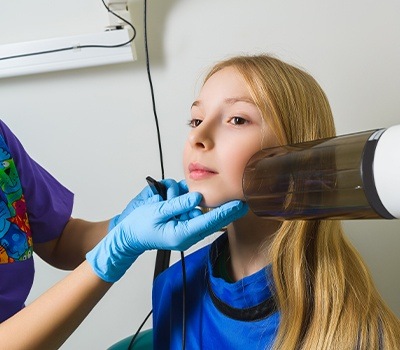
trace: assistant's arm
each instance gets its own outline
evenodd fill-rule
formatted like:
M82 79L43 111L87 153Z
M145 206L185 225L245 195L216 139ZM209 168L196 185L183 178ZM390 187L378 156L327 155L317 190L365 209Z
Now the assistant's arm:
M2 348L7 349L33 349L58 349L79 325L110 288L113 285L104 281L97 276L93 271L90 265L85 261L77 268L66 277L50 289L29 305L9 319L0 324L0 336Z
M156 249L184 250L234 220L244 215L247 211L247 206L238 201L228 203L204 215L195 207L201 202L201 195L197 193L187 193L163 202L159 195L152 196L150 189L146 188L134 200L132 211L120 223L117 219L116 225L87 255L87 259L66 277L25 308L7 320L0 324L0 336L2 348L9 349L58 349L79 325L115 282L119 280L140 254L147 250Z
M43 243L36 243L34 246L34 251L46 262L57 268L67 270L71 270L75 268L84 261L86 253L89 251L107 234L109 225L109 220L100 222L91 222L81 219L71 218L67 223L61 235L56 239Z

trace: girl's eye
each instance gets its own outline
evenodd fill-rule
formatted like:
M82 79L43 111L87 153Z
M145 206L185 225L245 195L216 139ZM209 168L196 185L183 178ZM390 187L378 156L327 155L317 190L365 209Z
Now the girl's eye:
M236 116L231 118L230 123L234 125L242 125L247 123L249 122L245 119L241 117Z
M202 120L198 119L191 119L190 121L189 119L188 125L193 128L195 128L199 126L201 124Z

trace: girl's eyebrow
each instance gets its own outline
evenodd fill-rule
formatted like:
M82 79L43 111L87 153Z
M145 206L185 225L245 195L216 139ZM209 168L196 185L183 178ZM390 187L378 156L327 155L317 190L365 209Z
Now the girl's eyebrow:
M249 103L253 105L255 105L254 101L251 99L247 97L235 97L231 98L228 98L223 101L227 104L228 104L232 105L238 102L242 102ZM201 104L201 100L197 100L193 102L191 108L199 106Z
M196 107L194 106L199 106L200 102L201 101L197 100L193 102L191 106L191 108Z
M225 99L225 103L229 104L233 104L238 102L242 102L249 103L255 105L254 101L251 98L247 97L233 97L235 98L231 98Z

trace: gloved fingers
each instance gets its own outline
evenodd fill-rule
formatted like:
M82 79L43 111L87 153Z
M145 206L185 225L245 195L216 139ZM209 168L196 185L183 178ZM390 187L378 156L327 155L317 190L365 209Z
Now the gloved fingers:
M141 193L128 203L128 204L122 213L113 218L110 222L109 229L109 231L115 226L122 221L133 211L139 207L147 203L153 203L158 202L163 200L161 196L157 194L158 195L154 195L150 189L151 188L144 188Z
M133 199L129 205L134 202L137 201L144 201L153 196L153 193L150 187L151 186L147 186L149 185L145 186L139 194Z
M145 201L151 197L155 195L153 191L149 185L146 185L142 190L128 205L129 206L134 206L134 208L142 204L143 201ZM167 190L167 198L171 198L175 197L179 195L179 186L177 182L175 180L171 179L165 179L160 181L166 188Z
M241 201L237 200L228 202L216 208L209 212L202 215L197 216L193 218L187 222L187 229L188 234L195 235L195 234L199 235L201 239L219 230L225 226L245 215L248 211L248 205Z
M165 179L160 181L167 189L167 199L171 199L188 192L187 184L183 179L179 183L172 179ZM142 204L142 202L153 196L154 194L150 186L145 186L141 191L135 198L131 200L127 206L127 208L133 209Z
M158 194L154 194L146 200L141 202L141 206L148 204L156 203L161 202L165 201L164 200L161 196L161 195Z
M186 221L196 217L202 215L202 211L200 209L194 208L196 209L191 210L180 215L179 218L180 221Z
M189 191L188 186L186 182L186 180L182 180L178 182L178 183L180 190L180 195L185 194Z
M161 181L167 188L167 199L169 199L188 193L189 189L187 184L185 180L182 180L178 182L172 179L166 179Z
M136 203L135 207L131 207L131 210L128 211L126 208L123 213L117 217L117 221L115 222L113 227L114 227L118 224L124 222L128 225L129 225L131 220L137 220L137 217L145 208L154 203L162 202L163 200L161 196L157 194L156 195L152 195L152 196L145 200L137 200ZM109 230L110 231L112 227L110 227Z
M159 208L159 213L163 218L167 218L178 217L182 214L192 210L200 203L202 199L202 195L197 192L192 192L168 200L162 203Z
M167 199L171 199L176 197L180 195L180 193L179 184L173 179L165 179L160 182L166 187L167 191Z
M108 228L108 232L114 227L126 218L133 210L142 205L149 198L153 196L153 194L149 186L146 186L138 195L129 202L123 211L119 214L115 216L110 220Z
M162 240L165 247L164 249L177 250L184 251L211 234L218 231L223 227L246 214L248 210L248 206L244 202L238 201L231 201L205 214L198 215L191 219L185 221L171 220L166 224Z

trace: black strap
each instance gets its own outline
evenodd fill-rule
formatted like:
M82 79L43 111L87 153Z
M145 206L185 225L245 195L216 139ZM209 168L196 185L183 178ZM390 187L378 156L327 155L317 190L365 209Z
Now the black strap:
M235 308L225 303L220 299L216 296L211 287L209 276L207 279L207 287L212 301L215 307L226 316L232 319L236 320L249 322L254 321L258 321L266 318L270 316L277 311L275 300L272 296L259 304L252 307L240 309L239 308Z

